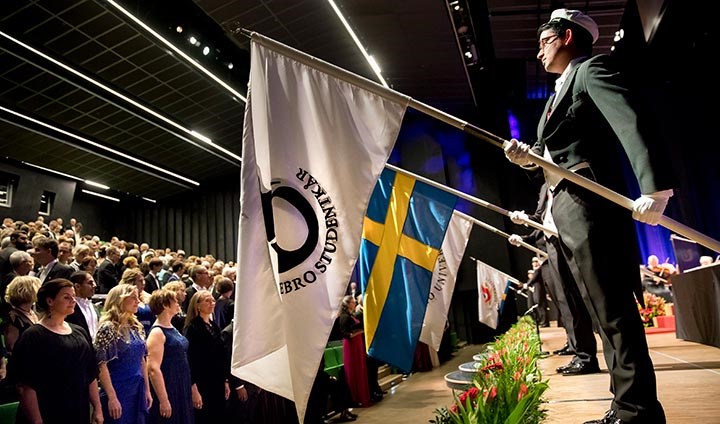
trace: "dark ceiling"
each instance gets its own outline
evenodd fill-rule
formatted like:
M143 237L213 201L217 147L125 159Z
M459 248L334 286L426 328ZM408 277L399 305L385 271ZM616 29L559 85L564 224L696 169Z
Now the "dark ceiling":
M244 101L236 95L246 93L248 40L235 30L248 28L373 80L378 80L326 0L312 0L159 0L155 1L123 0L118 3L237 90L231 93L116 8L111 0L3 0L0 4L0 140L1 155L12 161L23 161L110 186L115 191L158 200L204 186L220 178L238 176L243 121ZM336 1L367 49L382 67L382 74L392 88L445 111L469 116L483 99L473 82L496 61L525 61L527 86L546 84L546 77L536 66L536 29L558 2L517 0L458 3L466 12L461 23L451 1L436 0L376 1ZM563 2L566 7L588 10L599 22L601 38L595 51L608 51L625 9L625 1ZM469 66L456 27L469 26L478 55ZM205 135L225 151L206 143L192 131ZM200 51L205 44L213 46L207 58ZM191 35L200 40L197 47L187 42ZM183 25L182 34L174 29Z

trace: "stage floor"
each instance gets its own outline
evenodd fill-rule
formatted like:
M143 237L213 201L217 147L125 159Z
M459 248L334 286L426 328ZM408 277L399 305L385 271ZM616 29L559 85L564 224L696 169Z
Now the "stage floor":
M674 332L647 335L656 372L660 400L665 410L668 423L687 423L720 424L720 349L713 347L676 339ZM433 418L433 411L437 406L449 404L452 400L452 392L445 384L443 376L465 362L472 361L472 357L480 347L470 345L460 350L455 357L438 368L430 372L415 373L389 393L382 402L368 408L357 408L358 424L387 423L426 423ZM549 380L550 388L545 394L547 415L546 423L560 424L577 423L601 417L610 406L609 377L601 352L598 356L603 372L599 374L567 377L555 374L554 368L568 363L570 356L551 356L540 361L544 379ZM541 329L544 350L551 351L561 348L565 341L564 330L554 327ZM598 339L598 347L603 346Z

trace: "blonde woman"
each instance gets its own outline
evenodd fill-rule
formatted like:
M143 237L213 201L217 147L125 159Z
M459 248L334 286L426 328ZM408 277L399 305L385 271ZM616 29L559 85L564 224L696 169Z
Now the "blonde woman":
M147 373L145 333L141 324L135 316L139 303L138 291L135 285L120 284L110 290L107 296L94 345L99 366L99 377L101 388L100 398L106 423L141 424L146 423L147 413L152 401Z
M120 283L133 285L137 288L139 299L139 303L136 315L143 327L145 334L148 334L155 318L149 306L150 294L144 291L145 281L143 273L138 268L133 268L131 269L127 269L123 272Z
M6 289L5 299L11 308L4 320L2 326L2 333L4 338L7 355L11 354L15 343L23 332L31 326L38 323L39 319L33 308L37 299L37 293L40 287L40 282L39 278L28 276L15 277Z
M188 343L187 339L172 326L171 319L179 312L180 307L174 293L166 288L154 291L150 300L150 307L157 318L151 329L147 340L148 352L148 367L153 399L153 404L150 410L150 423L194 424L192 408L193 400L192 391L197 390L191 388L190 370L187 357ZM214 361L213 357L207 360Z
M211 318L215 308L215 300L210 291L205 290L195 293L190 301L186 318L185 335L189 343L188 356L193 386L193 398L195 410L195 424L210 424L224 421L225 401L229 398L230 390L228 381L230 365L225 359L227 358L219 328Z
M34 310L34 306L37 299L37 292L40 287L40 281L38 278L29 276L20 276L14 278L8 286L5 295L5 299L11 309L2 317L2 322L0 325L0 334L2 334L4 343L2 347L3 355L0 359L0 380L4 379L6 375L6 358L10 358L15 343L23 332L31 326L38 323L39 319Z

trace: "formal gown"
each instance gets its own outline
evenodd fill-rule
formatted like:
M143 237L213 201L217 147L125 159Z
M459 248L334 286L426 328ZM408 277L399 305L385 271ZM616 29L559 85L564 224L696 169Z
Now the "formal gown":
M225 381L229 376L230 364L227 360L226 350L220 334L220 330L214 322L205 323L201 317L197 316L191 322L186 330L185 335L189 343L188 356L191 372L191 380L197 387L203 401L203 408L195 411L195 418L196 424L212 424L224 421L225 399Z
M100 327L96 336L95 346L98 363L105 363L108 369L114 389L122 408L122 415L117 421L110 417L108 406L108 398L105 390L101 388L100 395L105 423L144 424L147 418L147 407L145 395L145 380L142 367L142 361L147 352L144 333L134 328L130 329L126 336L119 332L115 323L105 322Z
M71 334L58 334L38 324L27 329L18 340L8 366L8 379L14 383L27 386L35 390L41 416L44 424L86 423L90 422L89 384L97 377L97 364L94 350L87 332L76 324L69 324L72 329ZM16 424L29 422L20 406L17 413Z
M364 406L369 406L371 402L368 378L365 346L363 333L358 333L351 337L352 331L362 329L362 322L344 310L339 316L340 326L343 336L343 349L344 371L347 382L354 401Z
M165 418L160 415L159 402L157 395L151 385L151 390L153 398L152 406L150 410L150 423L177 424L194 424L194 418L191 389L190 369L187 357L188 343L187 339L174 328L167 328L154 325L151 329L158 328L165 334L165 340L163 357L161 368L169 401L173 412L169 418Z

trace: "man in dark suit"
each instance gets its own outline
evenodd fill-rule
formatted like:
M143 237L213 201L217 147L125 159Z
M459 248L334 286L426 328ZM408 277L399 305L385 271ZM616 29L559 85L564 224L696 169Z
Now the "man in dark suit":
M643 116L633 108L630 93L610 57L601 55L590 58L593 43L599 38L596 22L580 11L560 9L552 13L550 21L539 28L539 59L548 73L561 74L556 83L556 94L549 99L538 127L538 140L533 149L535 153L550 159L560 167L587 177L617 191L624 191L618 146L624 149L643 194L633 204L633 217L656 226L672 193L673 182L666 173L653 171L662 169L662 160L649 143L654 137ZM637 309L634 294L639 287L637 246L635 242L633 223L627 211L547 170L545 176L549 186L548 209L560 236L557 242L560 271L564 280L573 281L603 341L605 359L611 374L611 390L614 396L611 408L602 419L587 422L592 424L665 423L664 411L657 398L656 381L644 331ZM512 139L505 147L506 157L524 168L532 165L528 157L529 146Z
M94 340L97 331L99 320L99 315L91 301L96 289L96 284L91 274L83 271L76 271L70 277L70 281L74 284L76 305L73 314L67 316L65 321L83 327Z
M60 263L57 259L59 248L57 240L46 237L38 237L33 240L33 249L31 253L36 264L40 265L38 277L42 284L57 278L69 279L74 270L70 266Z
M120 252L116 246L108 246L105 252L106 258L98 267L96 272L97 274L97 282L100 293L108 293L111 288L117 285L121 276L117 265L120 259Z
M158 278L158 272L163 268L163 263L161 259L157 258L154 258L149 261L149 271L145 278L145 292L151 293L161 287L160 282Z
M199 265L193 265L189 271L189 277L191 281L190 285L186 290L186 298L182 306L183 311L186 313L191 299L198 291L209 290L212 284L212 280L206 267Z
M21 250L17 250L11 254L9 261L11 265L12 271L5 275L4 279L0 283L0 303L5 302L5 295L7 286L10 284L15 277L29 275L29 272L33 270L34 263L33 259L29 253Z
M2 281L6 275L12 271L12 267L9 260L10 257L14 252L19 250L26 251L28 247L28 236L26 232L20 231L19 230L11 233L10 238L10 244L5 248L0 251L0 281Z

